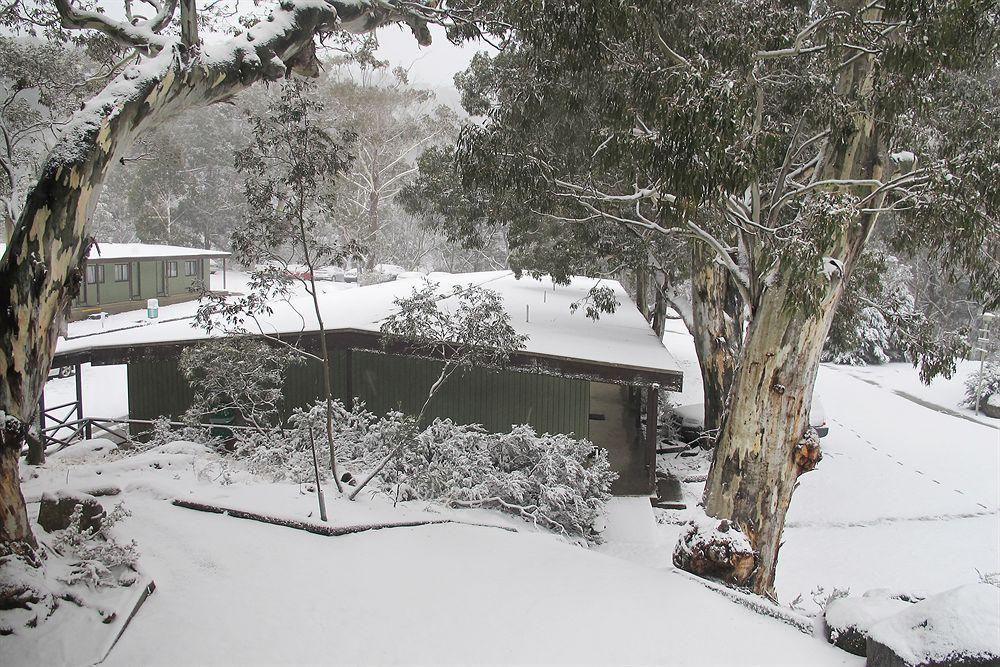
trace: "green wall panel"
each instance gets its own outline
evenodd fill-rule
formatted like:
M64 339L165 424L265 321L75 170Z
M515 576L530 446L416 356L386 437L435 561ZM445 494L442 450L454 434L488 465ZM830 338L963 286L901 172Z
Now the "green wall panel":
M143 307L146 299L166 296L158 288L163 262L160 260L130 261L132 276L131 289L128 281L114 282L115 263L102 264L105 268L105 280L100 285L100 299L97 295L97 284L87 284L85 298L83 289L75 303L79 306L96 306L131 301L141 302L137 307ZM191 291L192 287L209 284L210 277L209 260L204 258L199 260L200 272L190 276L185 275L185 259L178 259L178 277L167 278L166 295L180 295Z
M508 371L496 371L476 368L450 377L431 403L427 412L428 417L448 417L460 423L479 423L491 431L508 431L513 424L529 423L539 432L573 433L581 437L588 436L590 385L588 381ZM348 366L352 369L350 380L355 395L366 403L369 410L380 415L392 409L417 415L431 386L440 373L440 362L365 352L336 350L331 359L332 379L335 397L344 400L348 394ZM152 419L162 415L177 418L190 404L192 393L174 359L128 362L129 413L133 419ZM322 395L323 381L320 363L311 360L290 369L285 386L284 412L306 404Z
M143 361L129 361L127 368L127 377L129 416L133 419L154 419L161 416L165 416L176 419L190 406L193 394L186 380L180 371L176 360L168 359Z

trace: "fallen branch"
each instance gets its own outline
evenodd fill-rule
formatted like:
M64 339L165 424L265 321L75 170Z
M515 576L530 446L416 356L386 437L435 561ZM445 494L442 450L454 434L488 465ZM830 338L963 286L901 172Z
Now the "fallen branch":
M140 588L137 596L131 607L131 609L118 631L114 636L103 656L96 664L100 664L105 661L122 636L132 620L140 608L152 593L157 589L154 581L150 579L145 585Z
M295 529L326 536L340 536L375 530L443 524L455 524L479 527L495 528L512 532L518 532L516 528L494 524L468 522L445 518L435 519L339 526L318 525L303 521L269 516L252 512L178 499L173 499L172 504L179 507L200 511L231 516Z

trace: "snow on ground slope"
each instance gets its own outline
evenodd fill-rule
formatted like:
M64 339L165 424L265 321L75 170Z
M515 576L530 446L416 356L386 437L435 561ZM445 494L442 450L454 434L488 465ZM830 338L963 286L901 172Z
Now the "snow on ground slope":
M877 366L830 366L872 384L891 390L916 401L922 401L946 411L953 411L967 419L1000 428L1000 419L991 418L981 413L977 415L974 410L964 405L966 380L978 374L981 364L977 361L960 360L954 377L949 378L937 377L928 386L916 380L917 372L909 363L894 363Z
M955 412L947 391L933 385L923 395L915 368L896 364L885 367L847 367L822 365L817 382L817 393L823 397L831 433L822 440L823 459L816 470L803 476L793 498L778 564L777 588L781 602L787 604L801 594L814 611L810 593L821 586L828 595L834 588L850 588L855 595L878 586L933 593L978 580L978 573L1000 572L1000 430L934 409L894 392L901 387L927 401L933 398ZM672 400L679 404L700 401L701 384L690 338L678 324L664 340L685 371L685 394ZM708 455L687 459L662 455L660 465L674 470L681 479L693 480L682 485L689 507L700 501L709 462ZM665 542L674 543L685 512L658 511ZM866 381L879 375L896 378L883 386Z
M168 516L152 499L135 503L136 535L147 552L146 566L160 585L108 661L108 665L320 663L365 664L855 664L855 659L777 622L757 616L672 573L645 568L563 543L549 536L452 525L388 530L338 538L329 538L212 515L174 510ZM714 641L717 627L724 627L731 641Z
M354 503L329 497L332 524L440 517L517 527L518 532L456 524L382 530L341 537L324 537L297 530L172 506L170 498L181 497L315 521L315 499L308 486L267 483L216 457L199 444L178 442L130 455L103 440L73 445L51 457L44 467L23 469L30 515L35 518L42 490L118 486L122 494L100 499L106 506L123 501L133 514L119 526L121 539L137 539L142 572L158 585L105 663L113 665L316 664L720 664L859 665L861 661L776 620L762 617L667 568L651 568L576 546L509 516L485 510L449 510L422 503L403 503L396 508L381 495ZM80 664L72 658L105 643L103 626L66 617L79 611L66 604L42 628L76 627L74 635L49 634L43 643L27 633L3 638L4 664ZM650 537L641 512L627 499L611 508L612 537L624 543L645 543ZM717 640L722 627L727 641Z

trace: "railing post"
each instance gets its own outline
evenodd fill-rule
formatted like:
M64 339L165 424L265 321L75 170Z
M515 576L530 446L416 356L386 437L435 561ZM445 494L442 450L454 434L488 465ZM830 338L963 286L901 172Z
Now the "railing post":
M75 378L76 400L76 405L77 419L83 419L84 417L83 411L82 388L82 381L81 364L77 363L75 366Z
M39 396L38 407L38 418L39 428L40 432L44 430L45 426L45 411L44 390L44 386Z

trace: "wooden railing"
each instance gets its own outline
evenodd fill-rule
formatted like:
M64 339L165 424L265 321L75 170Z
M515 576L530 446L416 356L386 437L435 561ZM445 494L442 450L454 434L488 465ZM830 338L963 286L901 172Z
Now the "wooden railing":
M253 427L238 425L203 423L195 424L174 421L162 422L151 420L119 418L85 417L81 419L63 421L40 430L43 445L49 454L62 449L80 440L99 438L105 438L116 444L121 444L132 440L128 427L135 425L150 428L156 423L164 423L173 427L195 427L225 429L230 431L250 429Z

